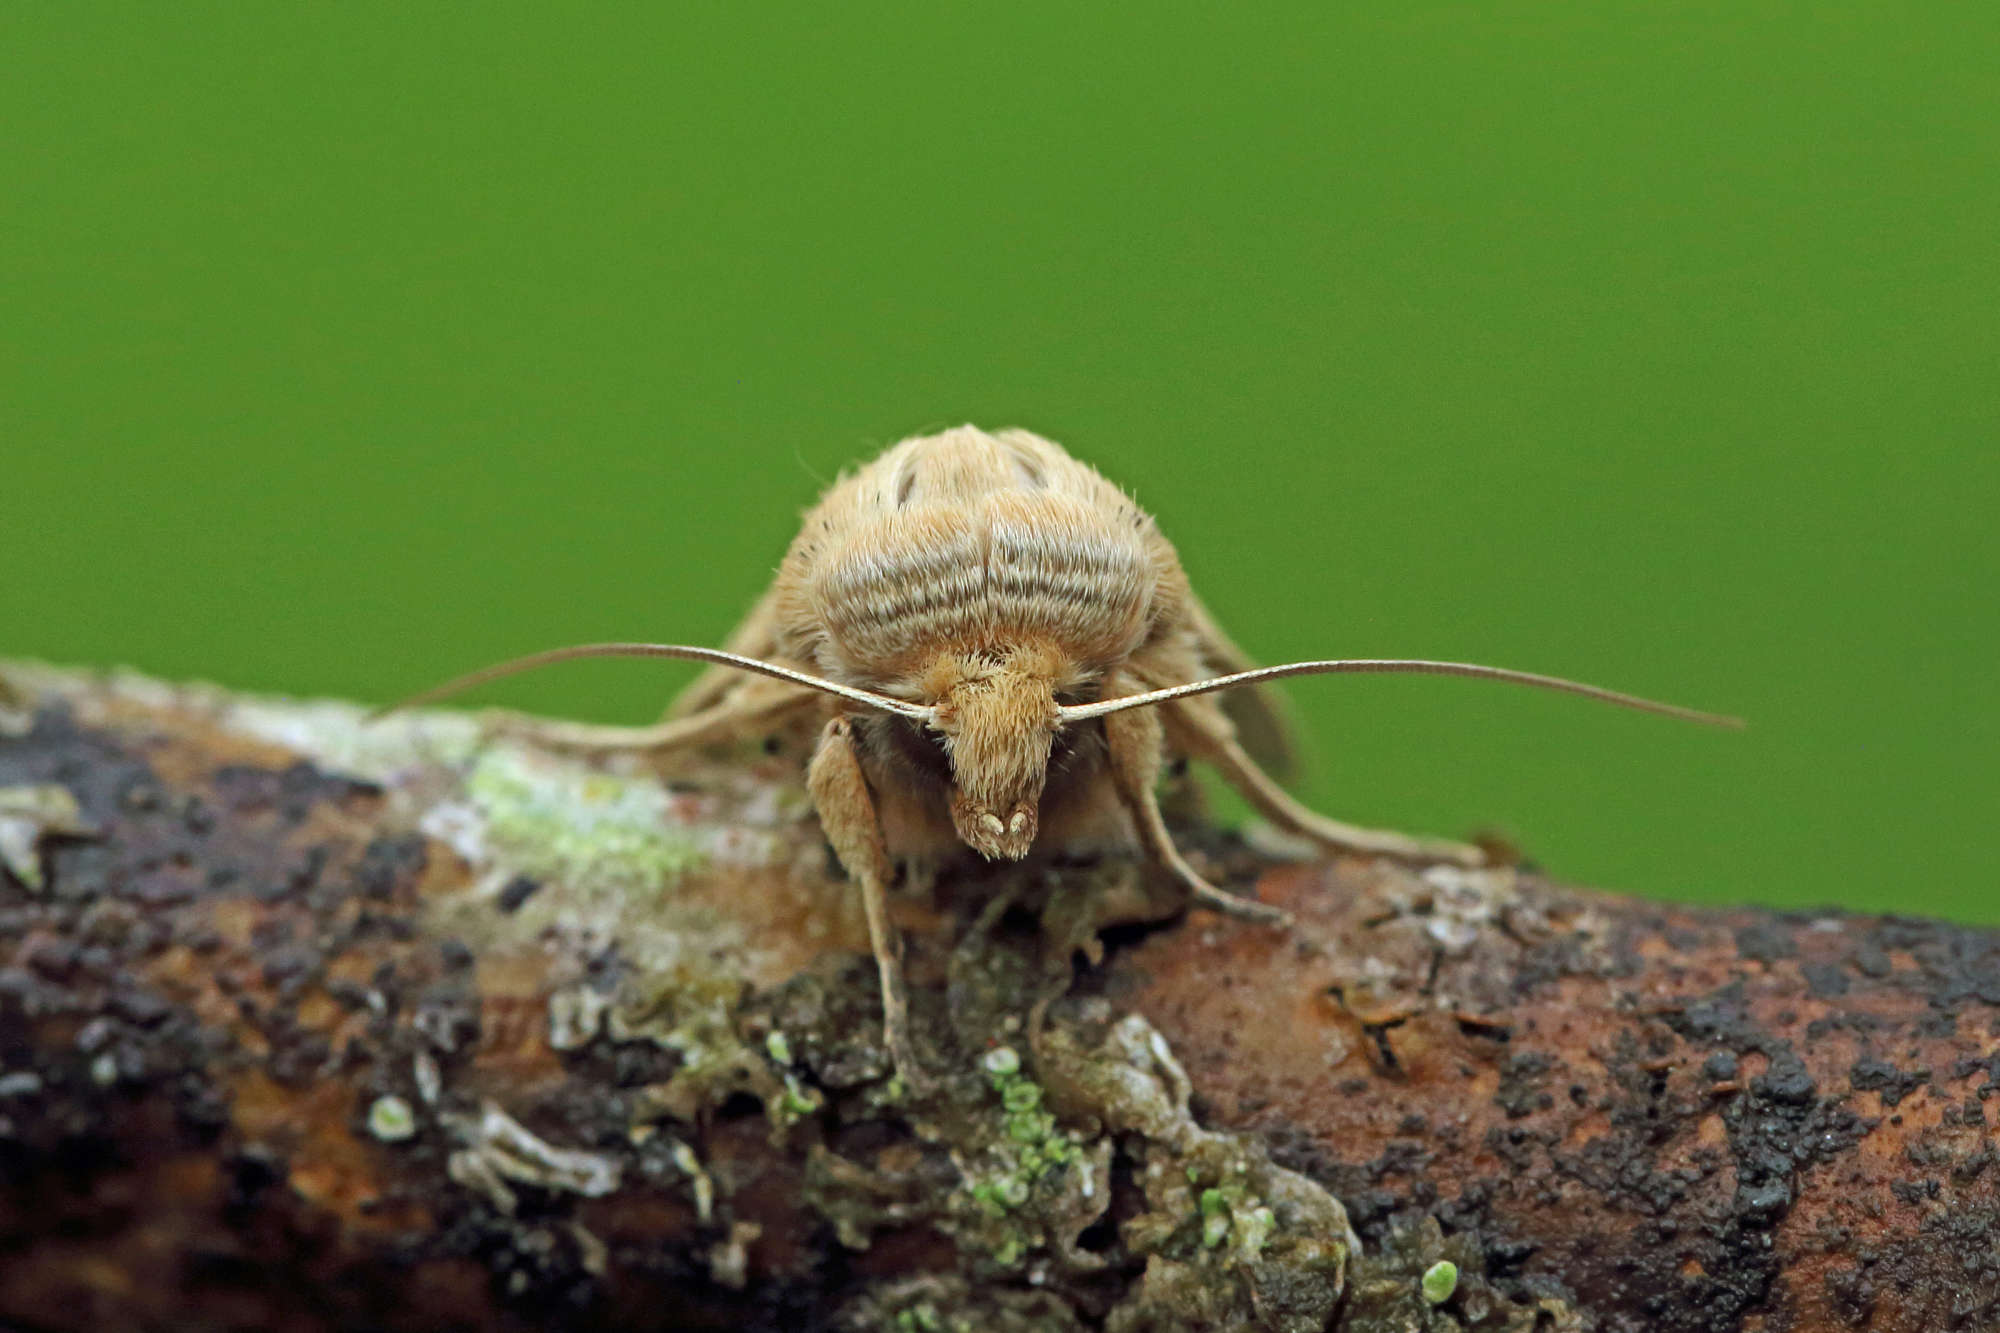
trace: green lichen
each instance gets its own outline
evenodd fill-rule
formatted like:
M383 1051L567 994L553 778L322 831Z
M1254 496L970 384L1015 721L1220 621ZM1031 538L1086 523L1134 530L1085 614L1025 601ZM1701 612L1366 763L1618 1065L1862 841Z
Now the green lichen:
M1199 1208L1202 1218L1202 1243L1207 1248L1215 1248L1227 1237L1230 1224L1229 1206L1221 1190L1212 1187L1202 1191L1199 1201Z
M1273 1163L1253 1138L1202 1129L1187 1109L1192 1086L1162 1037L1137 1014L1110 1023L1093 1046L1074 1028L1055 1026L1044 1039L1042 1055L1048 1089L1066 1104L1085 1106L1110 1129L1138 1138L1135 1176L1145 1209L1124 1222L1120 1237L1128 1251L1147 1260L1140 1281L1105 1317L1108 1333L1157 1333L1188 1327L1311 1333L1324 1329L1342 1294L1346 1261L1358 1247L1340 1205L1318 1185Z
M1486 1280L1483 1252L1475 1237L1467 1232L1446 1236L1435 1218L1425 1217L1392 1228L1375 1251L1356 1258L1340 1328L1343 1333L1581 1333L1583 1321L1571 1302L1550 1295L1522 1296L1507 1294Z
M820 1111L825 1106L825 1096L820 1090L806 1085L792 1068L794 1056L789 1040L781 1028L773 1028L765 1037L764 1052L777 1067L783 1089L766 1101L767 1116L776 1130L785 1130Z
M704 864L696 830L675 817L666 786L648 775L608 775L578 763L495 743L481 751L465 777L461 796L433 801L419 822L423 832L451 846L475 871L471 889L430 905L434 929L463 938L482 957L522 953L572 959L578 964L611 948L636 965L632 971L744 975L742 929L712 909L688 902L675 892L682 877ZM592 1039L605 1016L601 996L578 994L573 1012L551 1015L579 1043ZM545 886L509 911L493 902L506 884L522 877ZM633 1006L658 1000L662 985L623 995L613 1006L634 1023Z
M779 1133L820 1115L901 1122L923 1153L850 1162L817 1142L807 1148L806 1194L848 1246L866 1247L878 1229L927 1222L957 1243L964 1267L947 1285L910 1288L866 1307L865 1327L916 1333L964 1329L1066 1330L1082 1326L1066 1299L1045 1290L1013 1304L996 1298L1019 1283L1105 1270L1105 1256L1080 1247L1079 1235L1109 1215L1113 1156L1125 1154L1142 1198L1137 1212L1119 1218L1120 1263L1140 1263L1142 1275L1092 1317L1114 1333L1199 1326L1298 1333L1324 1328L1340 1295L1352 1238L1340 1206L1318 1186L1272 1164L1253 1139L1203 1130L1188 1112L1189 1083L1160 1036L1138 1017L1052 1017L1030 1059L1028 1007L1050 989L1046 960L1099 955L1098 935L1110 920L1154 920L1178 905L1130 866L1114 861L1058 889L1041 885L1037 935L996 938L1003 909L1024 885L1008 884L952 952L945 1003L928 1012L932 1050L976 1051L937 1089L916 1097L881 1059L871 978L853 978L854 998L816 1008L807 1022L746 1015L749 942L735 923L678 895L681 881L707 864L711 840L648 772L612 774L505 743L479 750L456 808L434 809L427 831L450 840L492 886L520 873L548 886L505 915L483 900L457 904L499 943L528 949L551 937L575 941L582 956L613 948L626 965L608 990L576 991L550 1009L551 1033L566 1048L601 1040L655 1042L681 1054L674 1077L631 1097L634 1117L671 1116L692 1124L736 1089L755 1091ZM704 1215L716 1206L714 1186L688 1144L671 1142ZM959 1187L940 1196L934 1171L947 1158Z
M752 944L736 922L677 893L685 877L732 857L648 771L612 773L507 743L485 745L467 765L462 800L433 806L424 831L448 840L474 865L483 888L452 905L482 956L566 939L580 958L615 951L623 968L550 1009L551 1031L565 1045L648 1040L680 1053L673 1077L628 1099L637 1120L668 1115L692 1124L738 1088L757 1093L778 1133L811 1119L890 1121L908 1134L898 1152L849 1161L818 1141L807 1145L806 1194L846 1245L865 1249L879 1229L927 1224L957 1243L962 1269L943 1282L889 1284L856 1305L849 1327L909 1333L984 1329L1069 1333L1083 1322L1062 1291L1078 1275L1107 1273L1107 1256L1078 1243L1082 1232L1110 1216L1113 1157L1123 1157L1140 1197L1119 1213L1116 1248L1122 1287L1090 1296L1091 1322L1115 1333L1191 1328L1319 1333L1333 1316L1354 1242L1340 1205L1315 1184L1274 1165L1253 1137L1205 1131L1188 1112L1189 1082L1158 1033L1137 1016L1057 1008L1031 1043L1033 1002L1062 990L1049 962L1102 954L1098 936L1109 922L1154 920L1179 909L1180 897L1116 858L1064 882L1007 880L952 951L942 1003L920 1011L929 1050L971 1052L935 1089L913 1094L882 1058L872 978L858 974L804 1021L772 1021L779 1003L750 996ZM669 1140L703 1216L717 1208L716 1188L689 1144ZM515 873L547 885L510 914L494 911L489 897ZM501 1161L460 1153L460 1168L509 1181ZM1000 927L1009 901L1033 913L1034 931ZM783 802L738 824L774 828ZM958 1175L957 1189L936 1189L946 1159Z
M1448 1260L1441 1260L1426 1270L1419 1282L1423 1297L1429 1304L1440 1305L1449 1300L1456 1290L1458 1279L1457 1265Z
M987 1069L990 1085L999 1095L1007 1139L1016 1147L1014 1154L1023 1172L1031 1174L1076 1160L1075 1144L1058 1131L1055 1119L1042 1105L1042 1088L1022 1073L1016 1060L1012 1068L996 1069L989 1062Z
M789 1065L793 1063L793 1055L787 1037L781 1029L773 1029L765 1039L766 1052L773 1061L781 1065Z
M1080 1192L1087 1198L1097 1189L1079 1140L1062 1130L1043 1102L1043 1089L1024 1072L1018 1053L1004 1044L987 1052L978 1063L994 1099L988 1102L983 1126L974 1121L979 1147L954 1153L962 1175L964 1194L983 1216L986 1225L961 1228L965 1239L978 1232L977 1243L993 1263L1005 1269L1018 1265L1030 1250L1049 1243L1050 1234L1029 1209L1039 1191L1047 1196L1043 1202L1070 1201ZM1067 1170L1080 1164L1082 1176Z
M1164 1039L1138 1014L1118 1017L1103 998L1056 1002L1038 1025L1034 1002L1062 981L1047 970L1049 913L1039 918L1040 938L1000 924L1023 890L996 897L953 949L942 1004L921 1012L947 1031L930 1035L971 1054L941 1076L939 1089L907 1106L878 1101L879 1083L845 1098L835 1111L902 1121L927 1149L924 1154L850 1161L819 1145L808 1158L807 1196L849 1247L864 1248L878 1230L925 1224L955 1241L960 1254L959 1281L971 1284L973 1328L990 1328L995 1295L1028 1284L1044 1289L1066 1322L1088 1308L1091 1323L1114 1333L1160 1333L1199 1327L1225 1333L1324 1333L1340 1303L1347 1262L1357 1247L1343 1209L1321 1186L1272 1163L1256 1137L1203 1129L1188 1110L1192 1087ZM912 1298L885 1305L864 1300L849 1328L904 1329L921 1316ZM1107 1249L1103 1223L1111 1216L1114 1157L1134 1184ZM939 1201L932 1186L937 1149L958 1172L959 1186ZM1056 933L1064 949L1087 933L1088 919L1063 917ZM924 1291L947 1328L957 1309ZM786 1023L787 1036L797 1049L802 1029ZM1080 1238L1095 1227L1099 1238L1086 1248Z
M785 1090L777 1101L778 1115L786 1125L817 1111L823 1104L823 1099L816 1089L802 1088L795 1077L787 1075L785 1082Z
M935 1306L927 1300L899 1311L895 1317L895 1326L899 1333L936 1333L946 1327Z
M1261 1255L1276 1225L1276 1216L1271 1208L1261 1204L1246 1209L1232 1219L1244 1251L1251 1255Z
M825 1105L824 1095L817 1089L804 1086L795 1074L788 1072L783 1075L783 1089L766 1103L767 1115L774 1127L782 1131L818 1113Z
M762 1052L744 1039L736 1022L759 959L741 923L710 902L678 893L685 879L711 863L710 846L726 847L734 865L756 860L763 844L737 838L736 808L718 796L677 794L644 768L615 773L502 740L479 749L463 779L462 797L434 802L422 819L423 831L448 843L476 868L477 877L469 890L429 904L432 929L465 941L483 959L525 954L547 960L557 982L547 1000L550 1045L572 1051L598 1040L651 1043L681 1057L670 1081L642 1089L629 1103L638 1120L665 1117L691 1122L738 1090L762 1099L775 1125L788 1126L817 1109L816 1093L801 1080L774 1075ZM492 899L518 876L537 881L541 889L503 912ZM750 823L767 830L778 818L765 800ZM614 955L620 964L606 983L602 963Z
M1216 1249L1234 1235L1239 1249L1251 1257L1260 1254L1275 1225L1275 1214L1251 1195L1244 1174L1237 1172L1224 1184L1201 1189L1198 1200L1202 1229L1201 1241L1205 1248ZM1200 1178L1199 1168L1190 1168L1197 1183Z
M367 1117L369 1132L376 1138L384 1142L401 1142L412 1138L418 1130L414 1110L406 1099L392 1094L379 1097L371 1104Z
M528 876L570 884L591 884L628 892L659 892L702 863L704 856L670 816L668 790L655 779L616 776L582 767L540 760L513 746L493 746L482 753L466 782L466 793L484 817L485 836L493 858Z
M1481 1250L1471 1235L1444 1236L1433 1219L1392 1231L1376 1254L1361 1255L1339 1204L1317 1185L1272 1163L1256 1137L1205 1130L1189 1112L1190 1083L1159 1032L1101 999L1059 1001L1037 1025L1074 953L1100 960L1106 924L1159 919L1181 908L1182 894L1116 857L1065 880L992 879L992 906L954 949L946 988L913 969L928 1050L960 1053L941 1090L916 1094L889 1073L873 981L863 959L809 1024L746 1022L758 955L739 920L678 890L706 866L776 865L804 846L800 788L734 769L673 793L637 760L574 761L493 737L478 717L412 713L369 724L354 705L251 699L120 676L112 688L144 706L189 708L293 749L329 770L372 779L468 863L472 888L426 902L428 929L466 941L481 963L527 953L547 969L551 1046L572 1051L600 1041L658 1043L681 1055L671 1081L631 1094L630 1143L666 1148L662 1179L687 1190L704 1226L731 1225L710 1271L729 1286L744 1281L748 1224L730 1220L731 1175L648 1118L673 1115L693 1124L739 1087L757 1092L780 1130L817 1115L833 1126L884 1121L892 1148L852 1162L803 1131L806 1195L849 1247L865 1249L880 1229L926 1227L959 1245L959 1272L878 1283L837 1316L839 1327L871 1333L1158 1333L1186 1329L1323 1333L1338 1312L1342 1333L1567 1333L1583 1326L1570 1301L1506 1294L1485 1279ZM416 1080L427 1121L458 1142L445 1163L451 1178L510 1213L519 1187L598 1198L619 1189L627 1155L547 1143L490 1102L475 1117L440 1106L441 1076L425 1054ZM1457 950L1505 904L1505 883L1431 873L1422 906L1438 946ZM0 850L32 886L36 837L89 835L20 790L0 795L0 815L21 825ZM418 1113L399 1096L370 1104L366 1132L391 1143L413 1133ZM517 874L545 884L504 913L492 899ZM28 714L0 688L0 733L17 734ZM605 1271L604 1244L576 1228L586 1271ZM999 928L1010 901L1034 914L1038 933ZM88 1076L110 1086L122 1072L103 1052ZM1079 1234L1114 1222L1115 1240L1080 1248ZM1114 1158L1121 1206L1110 1210Z
M608 1016L607 1033L615 1042L646 1040L681 1053L681 1064L668 1083L652 1087L636 1102L642 1114L660 1113L690 1122L737 1091L751 1091L769 1108L783 1095L784 1084L738 1031L737 1013L747 989L741 977L713 958L678 949L670 955L635 954L642 968L620 987L618 999Z

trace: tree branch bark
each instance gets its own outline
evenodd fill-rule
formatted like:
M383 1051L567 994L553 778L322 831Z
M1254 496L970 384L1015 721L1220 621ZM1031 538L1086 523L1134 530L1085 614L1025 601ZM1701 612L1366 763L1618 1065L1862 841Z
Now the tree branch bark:
M761 739L662 769L569 759L487 736L466 716L426 713L366 726L359 709L18 665L0 671L0 1320L36 1328L656 1328L1928 1330L2000 1323L2000 1172L1987 1105L2000 1086L2000 936L1916 919L1683 908L1568 889L1522 870L1415 872L1369 861L1290 862L1212 829L1178 830L1212 875L1296 914L1292 930L1169 911L1130 864L954 872L898 901L919 1038L946 1078L921 1099L890 1077L859 907L836 876L799 789L797 738Z

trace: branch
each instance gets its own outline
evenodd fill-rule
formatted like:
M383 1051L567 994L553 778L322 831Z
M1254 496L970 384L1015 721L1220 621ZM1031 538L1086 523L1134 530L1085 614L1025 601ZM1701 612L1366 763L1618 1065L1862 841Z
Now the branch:
M1087 1329L1884 1330L1991 1327L2000 1317L2000 1176L1985 1104L2000 1087L2000 936L1921 920L1680 908L1565 889L1526 871L1414 871L1361 860L1300 862L1195 824L1178 835L1211 874L1296 914L1292 930L1182 914L1130 863L956 872L897 903L920 1038L945 1086L920 1100L890 1075L860 909L836 876L800 790L798 737L673 762L579 760L488 735L473 717L427 712L364 726L357 706L253 699L207 688L9 665L0 686L0 1321L46 1329L265 1328Z

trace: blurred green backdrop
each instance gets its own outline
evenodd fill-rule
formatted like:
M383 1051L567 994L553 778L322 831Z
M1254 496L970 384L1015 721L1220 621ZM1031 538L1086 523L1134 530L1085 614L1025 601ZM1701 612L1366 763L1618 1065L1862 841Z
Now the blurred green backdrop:
M498 655L599 637L717 641L761 587L821 483L901 435L962 421L1038 428L1127 485L1159 515L1211 606L1258 656L1431 654L1554 671L1753 718L1741 737L1463 681L1348 679L1292 687L1319 762L1305 794L1341 818L1440 832L1502 827L1561 875L1681 899L1850 904L1996 920L1996 443L2000 276L2000 7L1527 1L1505 5L789 6L6 6L0 24L0 652L383 700ZM481 699L606 720L646 719L684 675L641 663L587 663L494 689Z

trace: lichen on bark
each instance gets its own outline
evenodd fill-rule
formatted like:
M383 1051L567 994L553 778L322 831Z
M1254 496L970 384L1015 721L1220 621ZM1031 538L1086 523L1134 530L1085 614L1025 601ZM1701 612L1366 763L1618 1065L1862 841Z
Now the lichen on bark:
M1131 863L954 872L897 902L922 1045L942 1077L919 1097L889 1067L861 914L824 850L787 747L747 743L666 765L551 755L459 714L418 714L369 725L356 705L246 698L210 688L14 665L1 672L0 787L35 859L0 869L0 1242L0 1318L43 1326L582 1327L1108 1330L1934 1328L2000 1318L1995 1154L1985 1104L2000 1087L2000 948L1992 933L1890 919L1695 911L1580 893L1519 870L1417 872L1367 861L1295 862L1196 823L1179 832L1212 874L1292 910L1290 931L1190 914Z

